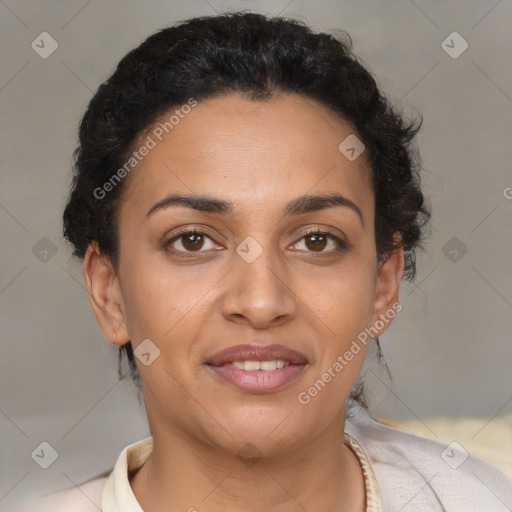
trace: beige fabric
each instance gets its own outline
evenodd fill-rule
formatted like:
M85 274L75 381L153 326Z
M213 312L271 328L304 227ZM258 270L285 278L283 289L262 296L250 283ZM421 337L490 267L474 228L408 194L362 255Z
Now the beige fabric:
M354 405L345 425L345 443L351 447L359 460L365 476L368 512L427 512L503 512L512 510L512 481L494 467L459 448L450 448L446 443L417 436L380 423L371 418L363 407ZM102 477L39 499L28 511L33 512L127 512L143 512L134 495L129 482L129 471L138 467L147 459L153 448L152 438L148 438L124 448L108 478ZM480 431L471 428L472 435L475 439L484 434L496 419L479 426ZM429 422L429 426L439 435L438 426ZM458 434L455 438L465 443ZM19 506L15 512L21 512Z
M344 442L351 448L359 460L364 476L366 492L366 512L382 512L382 506L377 481L371 466L364 452L358 442L348 434L344 433Z
M128 472L139 468L145 461L153 449L153 439L149 437L125 448L107 481L102 495L103 512L143 512L131 488L128 478ZM360 445L353 437L345 433L344 442L350 447L357 457L361 466L364 476L366 492L366 512L382 512L380 496L376 479L367 457Z
M398 420L390 418L378 418L381 422L410 433L429 438L448 444L455 440L474 456L486 461L499 469L510 478L512 478L512 412L491 418L476 418L468 417L458 418L436 417L427 418L422 421L413 419L409 420Z

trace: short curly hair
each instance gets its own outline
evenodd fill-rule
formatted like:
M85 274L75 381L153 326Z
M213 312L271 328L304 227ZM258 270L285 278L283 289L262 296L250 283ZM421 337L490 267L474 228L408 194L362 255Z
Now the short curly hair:
M353 124L366 148L372 174L372 184L375 197L375 241L379 261L399 246L403 247L405 262L404 278L413 280L416 272L415 255L430 214L420 187L420 159L413 143L422 121L407 123L381 93L373 76L352 52L352 40L345 31L341 37L315 32L299 20L242 12L229 12L221 15L196 17L156 32L121 60L112 76L101 85L91 100L80 124L79 144L74 153L74 175L70 195L63 216L64 236L74 247L73 255L83 258L90 243L94 241L116 267L119 260L119 245L116 215L125 179L100 199L94 191L103 186L126 162L138 137L173 107L185 104L191 97L200 100L228 93L239 93L254 101L265 99L279 92L294 93L317 101ZM130 341L119 349L119 364L124 350L127 355L132 376L137 383L139 378Z

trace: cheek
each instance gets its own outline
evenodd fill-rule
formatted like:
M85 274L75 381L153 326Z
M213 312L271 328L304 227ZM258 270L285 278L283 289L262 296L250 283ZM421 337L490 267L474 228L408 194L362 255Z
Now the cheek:
M161 339L163 334L172 328L172 320L179 303L176 299L176 288L162 272L160 268L155 267L154 262L147 261L143 256L136 254L133 250L130 254L130 258L125 258L121 270L121 278L125 320L132 342L135 346L141 340L147 338L154 340Z
M360 259L359 264L347 264L336 269L322 280L321 284L305 281L304 286L304 293L312 309L324 322L327 332L341 343L350 340L370 324L372 315L375 290L375 272L371 263L363 265Z
M125 266L121 277L123 285L122 290L126 325L135 345L142 339L148 338L163 346L176 336L186 323L190 329L190 320L201 315L201 310L208 304L208 291L213 288L216 282L212 273L205 274L203 270L191 266L176 270L170 269L164 258L155 258L151 261L141 258L134 257Z

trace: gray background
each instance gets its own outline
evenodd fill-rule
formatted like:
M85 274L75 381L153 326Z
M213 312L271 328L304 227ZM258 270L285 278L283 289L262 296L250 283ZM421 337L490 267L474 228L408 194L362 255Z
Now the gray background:
M39 487L48 489L68 487L111 468L123 446L149 435L145 415L130 380L117 381L117 351L102 336L91 311L83 283L80 264L70 259L70 250L61 237L61 215L70 179L71 156L76 142L77 125L94 90L109 76L121 57L157 29L188 17L242 8L300 18L321 31L347 30L353 38L355 51L374 73L384 91L410 115L421 112L425 121L418 140L424 164L424 185L433 207L432 231L425 252L418 259L418 277L415 285L403 285L401 298L404 308L381 342L395 385L391 386L377 369L370 371L374 413L401 418L419 418L427 424L429 416L480 416L483 428L495 416L512 410L511 336L512 290L511 254L512 174L511 114L512 110L511 35L512 4L510 0L436 1L259 1L225 2L221 0L169 1L4 1L0 3L2 68L0 83L1 153L2 182L0 208L2 247L0 290L2 325L0 388L1 469L0 480L0 509ZM59 459L45 471L32 460L31 452L44 440L58 451ZM49 32L60 46L48 59L42 59L30 46L43 30ZM440 44L455 30L470 44L458 58L451 58Z

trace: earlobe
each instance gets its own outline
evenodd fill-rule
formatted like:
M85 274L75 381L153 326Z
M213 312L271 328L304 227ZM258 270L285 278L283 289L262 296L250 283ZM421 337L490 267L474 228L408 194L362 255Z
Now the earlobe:
M372 319L372 326L375 326L379 331L379 337L388 328L398 309L400 284L404 271L404 259L403 248L399 247L388 254L386 258L379 264L377 278L377 286Z
M102 254L96 242L92 242L87 249L84 260L83 273L87 287L90 301L94 314L105 337L113 344L122 345L128 342L130 338L127 331L121 293L115 269L107 257Z

